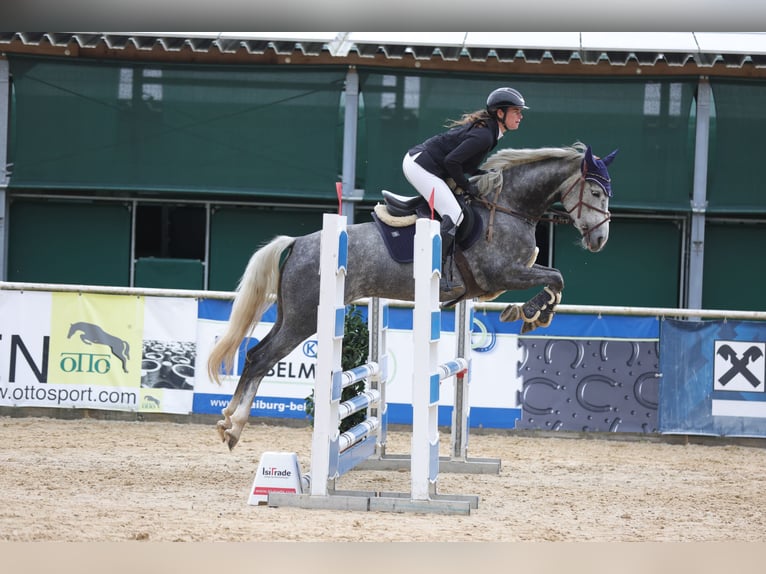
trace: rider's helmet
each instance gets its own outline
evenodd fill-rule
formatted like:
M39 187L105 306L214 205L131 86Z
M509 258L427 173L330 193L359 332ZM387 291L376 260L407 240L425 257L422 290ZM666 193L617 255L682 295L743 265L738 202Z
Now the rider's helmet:
M530 109L525 104L524 98L518 90L508 87L503 87L495 90L487 97L486 109L493 117L498 109L505 109L509 107L518 107L524 109Z

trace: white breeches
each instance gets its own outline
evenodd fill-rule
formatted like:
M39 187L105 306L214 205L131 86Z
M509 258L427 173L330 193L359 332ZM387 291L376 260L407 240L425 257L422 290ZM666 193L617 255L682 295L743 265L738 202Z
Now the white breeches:
M456 225L462 221L462 211L452 191L444 180L427 171L414 161L418 154L412 157L407 153L404 157L402 164L403 173L412 186L428 201L433 190L434 197L434 209L442 218L447 214Z

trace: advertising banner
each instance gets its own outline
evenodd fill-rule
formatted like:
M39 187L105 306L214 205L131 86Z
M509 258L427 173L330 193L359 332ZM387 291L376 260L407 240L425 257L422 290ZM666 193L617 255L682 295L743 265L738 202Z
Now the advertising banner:
M196 301L192 299L113 295L90 293L15 291L1 291L0 296L0 315L3 319L0 329L0 405L160 412L189 414L192 408L195 357Z
M276 316L275 306L270 307L258 325L243 341L235 357L233 373L226 373L220 368L221 385L214 382L207 376L207 365L210 352L217 339L224 333L231 310L232 301L205 299L200 301L196 343L198 363L193 412L203 414L219 414L228 403L235 390L245 363L247 350L255 346L272 329ZM306 419L306 398L312 393L315 376L316 339L312 336L297 347L274 366L262 381L251 409L251 416Z
M514 368L501 370L508 378L498 382L497 359L515 367L518 346L515 335L490 333L484 319L476 317L474 321L474 353L488 354L483 361L475 356L470 392L471 424L512 429L519 412L515 405L519 387ZM237 354L233 373L227 375L221 370L222 385L218 385L207 377L206 366L211 348L225 330L231 308L231 301L201 300L199 308L200 314L197 339L198 363L194 403L194 413L219 414L228 403L235 389L244 364L246 352L268 333L276 319L275 308L271 307L249 337L244 340ZM250 412L252 417L306 418L306 399L313 392L317 347L317 340L312 335L283 359L264 377ZM388 421L393 424L411 424L412 376L414 358L412 354L412 312L410 308L391 306L389 313L388 351L389 355L389 378L387 385ZM455 358L454 311L443 312L443 334L439 348L440 362ZM449 425L454 391L452 379L442 382L440 393L439 424ZM368 310L362 305L358 310L366 320Z
M471 407L469 423L471 427L498 428L514 428L520 413L517 402L518 393L521 389L521 381L518 377L516 368L521 357L516 334L509 332L508 328L498 329L499 312L485 313L475 312L471 337L471 370L469 388L469 403ZM412 309L392 307L389 316L389 380L386 387L389 422L396 424L412 424L412 375L417 357L413 356ZM439 364L456 358L455 311L446 309L442 314L442 330L438 350ZM438 425L449 426L451 422L455 377L441 380L439 392Z
M519 323L500 322L500 312L476 309L471 336L472 356L469 401L471 407L469 424L473 427L513 429L521 417L525 386L524 373L519 374L519 366L527 362L528 346L518 337ZM231 308L231 301L202 299L199 306L199 323L197 329L197 351L198 363L193 412L204 414L220 414L234 392L244 364L246 352L269 332L276 318L275 307L271 307L249 337L244 340L235 359L234 373L221 375L222 384L218 385L207 378L206 364L212 346L225 330ZM313 335L303 342L277 364L264 378L251 408L251 417L306 418L305 402L313 390L317 342ZM389 356L389 378L387 384L388 421L393 424L412 424L412 375L415 359L412 352L412 308L392 305L389 312L388 350ZM524 337L523 340L559 340L585 336L607 340L640 338L656 345L660 325L657 318L559 314L549 327L536 330L534 337ZM455 310L443 310L442 315L442 334L439 344L439 362L445 362L456 357ZM454 378L442 380L439 391L439 426L450 426L454 391ZM643 389L638 398L648 404L653 417L656 413L656 364L647 366L652 374L651 385L645 383L646 376L634 377L629 382ZM593 403L602 404L615 393L609 385L589 385L588 399ZM648 426L644 420L633 423L627 420L611 429L650 432L656 429L654 418ZM359 310L366 319L367 311L363 305Z
M227 327L232 300L68 292L0 291L0 296L0 406L76 408L186 414L219 414L230 401L245 363L247 351L267 335L276 320L275 306L269 309L254 330L241 343L232 373L221 374L221 385L211 380L206 369L210 350ZM551 325L519 338L519 323L500 322L500 312L475 308L471 336L472 353L469 393L470 427L517 429L523 416L525 423L559 428L554 419L560 407L545 404L540 381L550 374L548 353L530 354L537 348L569 349L577 336L611 350L601 360L614 359L611 349L634 349L638 343L629 346L601 343L617 339L657 340L659 320L652 318L559 314ZM311 335L271 368L261 383L251 409L251 417L306 419L306 399L313 393L318 341ZM387 387L388 419L391 424L412 424L412 373L416 358L412 353L412 308L390 305L388 338L389 376ZM455 311L442 311L439 362L446 362L456 357ZM626 382L615 379L618 385L590 384L581 398L590 406L609 404ZM442 380L439 391L439 426L450 426L454 396L454 379ZM656 404L654 386L647 384L642 371L632 379L644 382L637 397L651 407ZM621 415L620 431L646 427L646 413L637 411L635 424ZM747 379L734 377L724 385L726 392L746 390ZM542 407L551 411L550 421L534 412ZM624 362L630 375L635 374L629 352ZM559 383L572 373L553 373ZM642 360L651 372L651 352ZM746 353L734 344L729 345L733 353ZM580 387L562 384L561 389L575 390ZM357 308L366 320L366 305ZM536 361L539 373L529 368ZM717 408L732 408L730 402Z
M662 375L660 390L660 432L721 436L766 437L766 390L764 381L766 377L766 325L758 322L738 321L684 321L665 319L661 327L660 368Z

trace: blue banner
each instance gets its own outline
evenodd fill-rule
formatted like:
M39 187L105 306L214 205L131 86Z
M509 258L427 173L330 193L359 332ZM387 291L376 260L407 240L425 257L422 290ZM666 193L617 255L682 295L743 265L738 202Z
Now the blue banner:
M666 319L661 323L660 352L660 432L718 436L761 437L766 436L766 340L766 323L735 321L685 321Z
M307 419L305 399L296 399L277 397L260 396L255 398L251 407L250 416L255 417L288 418ZM221 414L224 407L228 406L232 395L222 394L195 394L194 399L193 412L203 414Z

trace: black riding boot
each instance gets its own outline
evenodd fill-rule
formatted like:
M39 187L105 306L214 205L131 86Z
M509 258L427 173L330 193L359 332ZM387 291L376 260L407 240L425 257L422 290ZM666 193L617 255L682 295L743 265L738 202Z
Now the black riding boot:
M441 223L441 227L440 231L442 243L442 272L440 282L440 290L444 292L449 292L460 286L460 284L451 282L452 274L452 257L455 245L455 238L457 230L457 225L453 222L449 216L443 216ZM448 258L450 262L449 269L447 264Z

